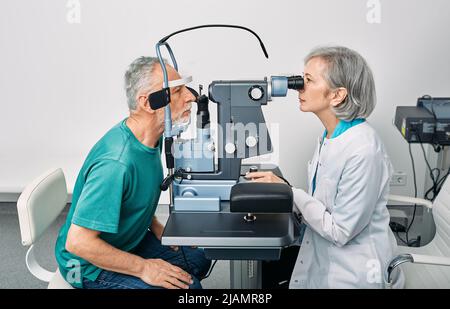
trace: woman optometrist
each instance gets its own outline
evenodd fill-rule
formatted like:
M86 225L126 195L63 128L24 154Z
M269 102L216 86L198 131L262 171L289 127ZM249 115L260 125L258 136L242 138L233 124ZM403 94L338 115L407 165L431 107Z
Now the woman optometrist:
M304 224L304 232L301 246L290 283L290 288L380 288L384 286L385 271L397 248L396 240L389 227L390 217L386 206L389 192L389 182L392 172L391 164L382 142L375 131L365 119L371 114L375 106L376 97L374 81L372 73L365 60L356 52L344 47L326 47L313 50L306 58L304 71L305 87L299 93L300 111L314 113L324 125L325 131L319 141L312 160L308 163L308 174L309 192L293 188L295 206L302 213ZM271 172L257 172L246 175L257 182L284 182ZM393 276L392 288L403 288L404 281L403 274L399 270Z

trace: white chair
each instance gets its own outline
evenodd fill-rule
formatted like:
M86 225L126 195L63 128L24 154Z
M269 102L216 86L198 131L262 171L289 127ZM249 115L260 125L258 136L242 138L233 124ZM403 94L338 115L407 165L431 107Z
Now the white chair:
M30 183L23 191L20 196L17 203L18 214L22 241L22 245L26 246L30 246L26 255L26 264L29 271L37 278L45 282L49 282L48 289L69 289L73 287L63 279L62 275L58 269L54 272L49 271L40 266L35 257L34 250L34 244L55 220L64 208L67 202L67 188L64 173L59 167L58 169L52 169L43 174Z
M390 264L386 274L387 278L387 282L391 282L390 277L393 270L400 264L405 276L405 288L417 289L418 288L434 288L438 289L446 288L450 288L450 187L450 178L448 178L443 185L441 190L433 203L429 201L422 199L392 195L388 196L390 201L404 202L411 204L421 205L431 210L436 226L436 233L432 241L428 244L422 247L413 247L399 246L400 255L394 258Z

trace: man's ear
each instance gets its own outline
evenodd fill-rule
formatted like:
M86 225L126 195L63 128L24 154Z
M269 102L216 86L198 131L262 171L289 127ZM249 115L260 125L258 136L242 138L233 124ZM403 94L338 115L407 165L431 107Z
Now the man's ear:
M156 111L152 109L148 100L148 96L144 95L140 95L137 99L137 105L138 105L140 109L153 114Z
M348 93L346 88L342 87L340 87L333 91L332 92L332 98L330 103L332 107L336 107L343 102L347 97Z

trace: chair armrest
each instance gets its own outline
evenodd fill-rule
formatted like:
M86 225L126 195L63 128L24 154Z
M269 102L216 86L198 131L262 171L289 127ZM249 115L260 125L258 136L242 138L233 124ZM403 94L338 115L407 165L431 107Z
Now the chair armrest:
M427 207L428 209L432 209L432 202L424 199L417 198L404 196L396 195L389 195L388 198L389 201L403 202L406 203L421 205Z
M390 263L387 270L387 282L390 283L391 281L391 275L394 269L400 265L404 263L421 264L431 265L450 266L450 257L434 256L427 255L411 254L402 254L395 257Z
M437 265L446 266L450 266L450 258L448 257L438 256L422 255L414 254L410 254L413 258L413 263L420 264Z

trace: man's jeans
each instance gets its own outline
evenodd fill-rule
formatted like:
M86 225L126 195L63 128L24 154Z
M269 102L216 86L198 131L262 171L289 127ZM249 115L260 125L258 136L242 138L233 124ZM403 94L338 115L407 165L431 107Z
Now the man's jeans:
M206 275L212 262L205 257L203 250L189 247L179 247L178 251L174 251L171 247L163 246L152 232L148 232L137 248L130 252L146 259L161 259L181 268L191 274L193 282L190 286L191 290L201 288L200 280ZM129 275L102 270L97 279L93 282L87 279L83 279L83 286L87 289L158 289L162 287L151 286L140 279Z

